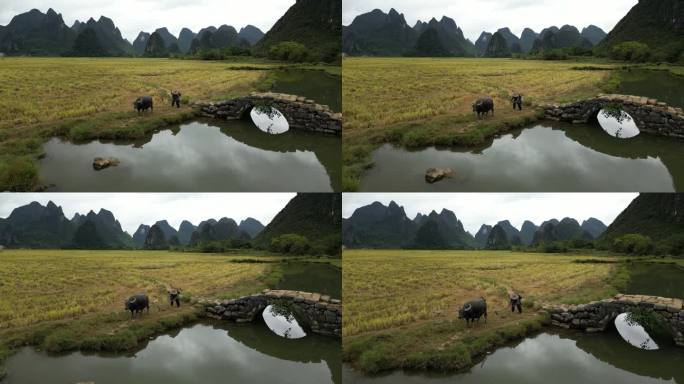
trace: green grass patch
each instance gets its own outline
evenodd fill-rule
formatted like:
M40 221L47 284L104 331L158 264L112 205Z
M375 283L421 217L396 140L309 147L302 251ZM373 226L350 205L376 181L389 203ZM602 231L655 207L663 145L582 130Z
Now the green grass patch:
M379 373L383 371L402 369L419 371L450 372L468 369L488 352L542 330L542 326L549 321L547 316L538 316L537 318L525 320L494 329L486 329L487 325L481 324L476 336L454 337L463 326L463 320L438 320L425 322L417 325L388 330L365 336L355 337L344 345L343 360L357 369L367 373Z

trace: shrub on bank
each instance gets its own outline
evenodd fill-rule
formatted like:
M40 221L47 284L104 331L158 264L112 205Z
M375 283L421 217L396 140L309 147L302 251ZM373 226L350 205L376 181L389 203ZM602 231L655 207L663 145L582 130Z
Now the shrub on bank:
M628 41L619 44L613 47L610 53L610 57L613 59L634 62L645 62L649 60L651 56L651 51L647 44L635 41Z
M273 252L296 255L304 255L310 252L311 245L308 239L303 236L295 234L286 234L275 237L271 240L270 249Z
M271 47L268 53L268 58L274 60L300 63L306 61L309 56L309 51L304 45L296 42L286 41L277 44Z
M612 246L612 250L616 252L629 254L642 255L647 255L653 253L654 249L654 243L650 237L639 234L626 234L614 240Z

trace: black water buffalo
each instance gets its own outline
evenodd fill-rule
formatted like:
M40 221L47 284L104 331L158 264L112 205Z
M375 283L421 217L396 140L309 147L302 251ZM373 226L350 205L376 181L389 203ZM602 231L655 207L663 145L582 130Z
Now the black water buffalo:
M514 94L511 96L511 100L513 107L514 111L516 108L521 111L522 109L523 98L522 95L518 94Z
M181 289L177 288L172 288L168 290L169 298L171 306L174 306L174 304L178 307L180 307L180 299Z
M459 312L458 317L460 319L465 319L468 325L476 320L479 322L479 320L483 315L486 324L487 319L487 306L486 301L483 297L479 299L471 300L465 304Z
M511 311L514 313L517 307L518 313L522 313L522 296L516 293L510 293L509 296L509 300L511 307Z
M131 311L131 317L133 317L135 313L142 313L145 308L149 314L149 300L147 295L143 294L136 294L125 301L125 310Z
M181 97L181 93L178 91L172 91L171 95L172 97L172 107L175 106L178 108L180 108Z
M135 110L139 113L147 111L148 109L152 111L153 111L153 98L150 96L144 96L136 99L136 100L133 104Z
M490 111L494 116L494 102L492 98L483 98L476 101L473 105L473 112L477 112L478 118L487 117Z

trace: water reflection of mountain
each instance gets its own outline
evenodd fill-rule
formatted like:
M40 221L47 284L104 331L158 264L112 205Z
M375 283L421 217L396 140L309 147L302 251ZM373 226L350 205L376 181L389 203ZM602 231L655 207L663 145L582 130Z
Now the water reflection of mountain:
M612 331L600 334L591 335L575 333L571 334L560 334L561 339L567 339L575 341L578 348L591 355L597 359L619 369L643 376L665 380L673 380L678 383L684 383L684 353L670 345L661 345L662 349L655 351L645 351L632 347L622 340L616 331Z

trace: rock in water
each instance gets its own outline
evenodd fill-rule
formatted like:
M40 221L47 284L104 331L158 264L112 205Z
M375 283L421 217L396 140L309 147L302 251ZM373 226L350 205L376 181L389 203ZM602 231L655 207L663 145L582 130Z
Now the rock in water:
M628 317L629 313L622 313L615 318L615 325L618 332L622 337L626 341L631 345L644 350L655 350L659 349L658 345L654 342L650 336L642 326L634 322L629 321Z
M426 182L432 184L442 180L445 178L450 178L454 177L455 173L454 169L448 168L443 169L441 168L431 168L426 171L425 178Z
M106 158L98 157L94 159L93 164L93 168L98 171L113 166L117 166L120 164L120 160L115 158Z

